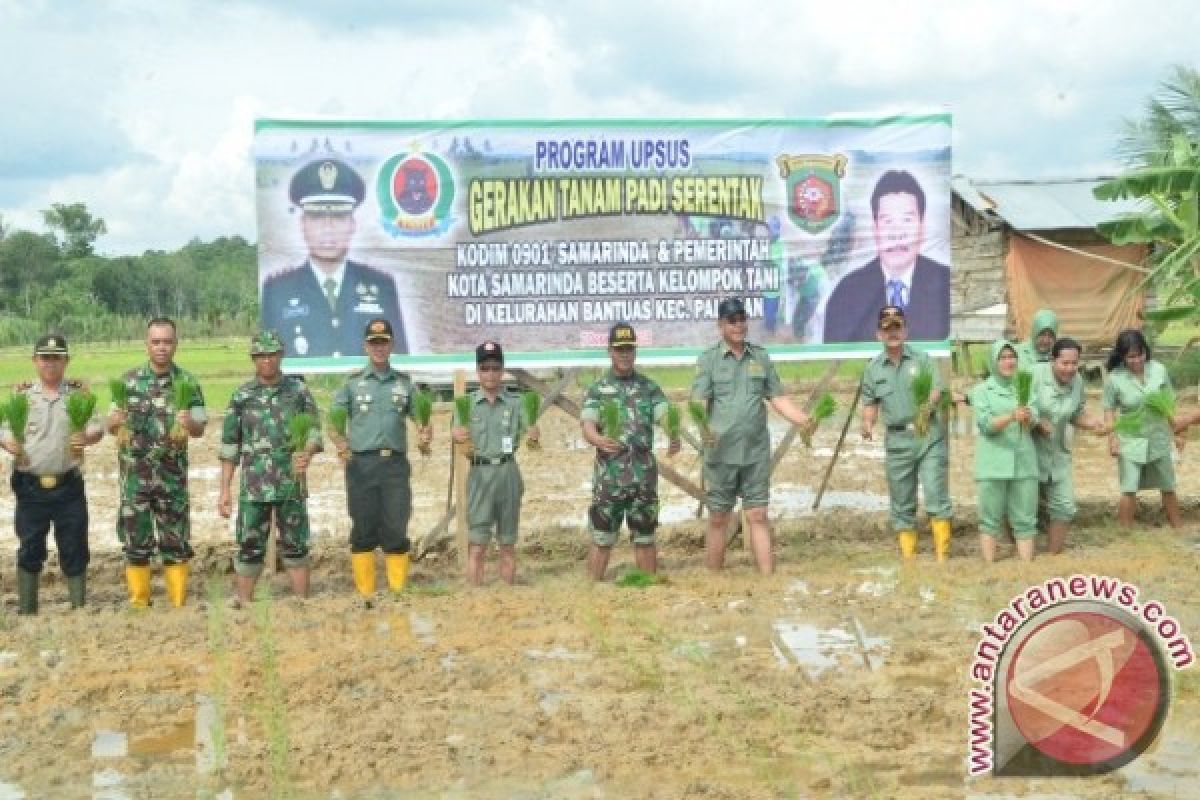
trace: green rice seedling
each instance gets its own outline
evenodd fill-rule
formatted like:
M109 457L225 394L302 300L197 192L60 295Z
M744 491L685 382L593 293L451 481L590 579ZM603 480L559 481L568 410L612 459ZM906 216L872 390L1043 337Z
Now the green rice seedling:
M254 602L259 651L261 662L261 688L264 698L260 711L262 724L267 740L270 798L287 798L292 796L291 785L289 733L286 712L286 699L272 617L272 600L270 592L264 585Z
M313 414L302 412L290 416L287 421L288 446L294 452L298 452L304 449L308 443L312 431L316 425L316 420Z
M97 402L96 396L87 389L78 389L70 392L66 397L65 406L71 434L82 434L94 415ZM68 446L72 455L76 458L82 459L83 447Z
M922 437L928 435L931 413L930 402L934 381L934 375L931 367L926 365L921 367L913 377L910 383L910 391L914 407L914 416L913 425L916 433Z
M1028 407L1032 396L1032 390L1033 376L1031 372L1026 370L1017 371L1015 378L1015 387L1018 407Z
M1141 409L1120 415L1115 422L1112 430L1119 435L1137 437L1142 436L1145 420L1145 412Z
M709 423L709 418L706 405L700 401L696 400L689 400L688 405L688 411L690 419L701 437L706 447L712 446L714 439Z
M601 431L603 436L615 441L619 441L622 433L622 406L615 400L608 400L601 405L600 412Z
M1022 408L1028 408L1032 395L1033 374L1025 369L1017 372L1014 379L1017 402L1017 405ZM1022 423L1022 425L1028 427L1028 423Z
M214 770L223 771L227 764L227 737L225 723L226 704L231 683L229 636L226 624L226 599L223 580L214 574L207 582L209 647L213 660L211 694L213 712L210 728L213 752L211 763Z
M349 411L346 407L332 406L326 415L331 439L337 448L338 456L342 463L348 463L350 456L346 439L349 421Z
M293 471L302 497L307 497L306 470L298 467L295 460L296 455L304 451L307 445L312 432L317 425L316 417L312 414L305 412L301 412L290 416L287 420L287 439L289 448L293 455Z
M472 402L472 398L468 395L460 395L454 399L454 415L455 425L468 431L468 438L466 442L461 445L463 455L469 458L474 454L474 447L470 437L470 422Z
M663 583L663 580L656 574L647 572L639 568L633 568L614 582L616 586L624 588L645 588Z
M454 404L455 408L455 424L465 428L469 427L471 408L471 398L467 395L462 395L455 398Z
M434 400L432 393L426 390L418 390L413 397L413 413L414 421L420 429L429 426L432 415ZM432 451L429 443L421 442L417 445L419 452L426 457L430 456Z
M1167 420L1173 420L1176 414L1176 398L1174 392L1168 389L1162 389L1145 394L1143 407L1153 416Z
M176 413L190 409L197 393L197 386L191 379L181 376L174 381L172 386L173 396L173 408ZM176 419L172 425L169 435L170 441L180 446L185 445L188 440L188 431Z
M29 415L29 398L24 392L16 392L6 402L4 408L4 415L9 424L11 433L18 446L17 462L23 466L28 465L28 459L24 452L23 448L25 441Z
M331 430L340 438L345 438L348 430L349 413L346 407L335 406L330 409L327 415L329 425Z
M662 423L665 432L669 440L678 440L682 432L682 415L678 407L673 404L669 404Z
M521 396L521 404L524 423L528 429L536 425L542 411L542 399L539 393L532 391L524 391ZM527 438L526 445L532 450L540 450L540 444L538 440Z
M117 378L108 380L108 386L112 408L121 411L127 411L128 405L128 388L124 380ZM115 435L117 448L123 448L129 445L131 432L127 423L121 425L117 430Z
M823 393L810 413L811 422L799 433L806 447L811 448L813 435L821 422L830 418L836 413L837 407L836 400L828 393Z

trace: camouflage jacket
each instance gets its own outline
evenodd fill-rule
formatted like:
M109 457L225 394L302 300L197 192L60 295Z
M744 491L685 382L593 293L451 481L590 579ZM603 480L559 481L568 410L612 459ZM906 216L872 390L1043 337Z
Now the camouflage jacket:
M291 466L292 449L288 442L288 420L296 414L307 413L313 416L314 424L307 441L322 450L318 408L310 392L301 378L285 374L277 384L267 385L255 380L243 384L234 391L224 420L219 454L221 460L238 463L242 466L242 492L252 502L278 502L288 498L298 491Z
M657 383L637 372L626 378L619 377L611 370L588 388L580 419L595 422L603 436L604 430L601 408L609 402L615 401L621 411L621 432L618 439L625 448L613 456L597 449L593 480L603 480L610 485L627 486L641 483L656 466L653 452L654 424L665 415L668 405L667 398Z
M193 374L173 364L169 373L158 376L148 363L123 373L122 378L128 392L127 416L130 439L128 446L120 451L122 462L128 467L138 460L169 461L186 471L188 449L168 442L168 435L174 423L177 410L174 404L174 385L177 380L189 379L195 387L195 392L188 409L196 422L207 422L205 402L199 383Z

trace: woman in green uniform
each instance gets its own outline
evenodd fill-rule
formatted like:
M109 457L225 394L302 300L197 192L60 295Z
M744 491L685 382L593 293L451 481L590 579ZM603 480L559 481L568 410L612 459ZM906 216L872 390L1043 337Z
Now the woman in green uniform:
M1072 474L1072 455L1067 433L1068 426L1092 431L1101 435L1106 431L1103 422L1084 413L1085 402L1083 380L1078 371L1081 347L1074 339L1061 338L1052 345L1049 363L1035 363L1032 402L1041 420L1034 429L1034 442L1038 459L1039 483L1039 506L1045 511L1048 551L1052 554L1062 553L1069 525L1076 513Z
M1182 523L1175 487L1176 482L1172 460L1172 431L1170 422L1147 412L1142 414L1141 430L1136 434L1118 434L1114 431L1109 437L1109 453L1117 459L1121 497L1118 504L1117 523L1124 527L1131 527L1136 506L1136 492L1141 489L1160 489L1163 509L1170 525L1177 529ZM1158 391L1174 391L1164 364L1152 359L1149 345L1140 331L1131 329L1120 332L1107 363L1108 373L1103 392L1106 425L1111 430L1118 415L1142 411L1147 394Z
M1018 405L1015 382L1018 360L1016 347L1007 340L998 340L991 345L990 376L971 391L971 403L980 435L976 443L975 459L981 551L985 561L991 562L995 560L996 538L1006 519L1014 533L1019 557L1026 561L1032 560L1037 529L1036 514L1038 495L1038 461L1031 430L1039 421L1036 409Z

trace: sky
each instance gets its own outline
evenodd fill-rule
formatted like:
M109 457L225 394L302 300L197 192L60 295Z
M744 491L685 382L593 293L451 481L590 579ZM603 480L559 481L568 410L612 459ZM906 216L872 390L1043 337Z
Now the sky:
M113 255L179 247L189 240L237 234L255 241L252 141L255 118L358 119L817 117L837 113L871 114L948 109L954 116L954 171L980 180L1094 176L1119 170L1113 149L1123 119L1133 117L1175 63L1200 67L1200 4L1192 0L1058 0L859 2L652 0L527 0L519 3L455 0L106 0L0 0L0 64L6 102L0 117L0 214L6 227L42 230L40 211L56 203L83 202L108 225L97 252Z

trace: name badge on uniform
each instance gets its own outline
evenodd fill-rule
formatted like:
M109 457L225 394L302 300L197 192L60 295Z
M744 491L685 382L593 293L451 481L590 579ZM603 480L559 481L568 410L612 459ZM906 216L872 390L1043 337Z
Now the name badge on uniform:
M501 441L502 447L503 454L512 454L514 451L514 440L512 436L503 436Z
M749 364L747 371L748 375L754 377L761 377L765 374L763 366L756 362Z

